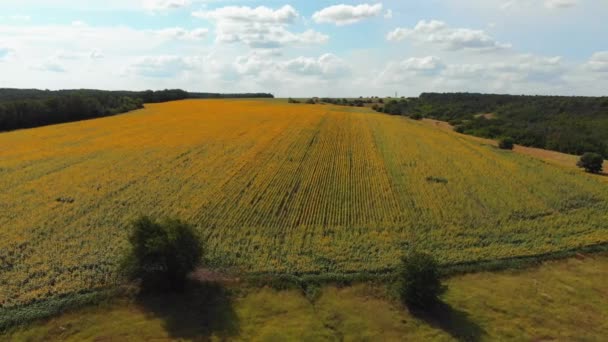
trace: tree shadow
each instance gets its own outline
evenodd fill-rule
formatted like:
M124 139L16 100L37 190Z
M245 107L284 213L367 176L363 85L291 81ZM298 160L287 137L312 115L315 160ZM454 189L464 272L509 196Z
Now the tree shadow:
M138 304L154 317L162 319L165 328L171 338L180 339L208 340L212 335L224 339L235 336L239 333L239 323L227 290L219 283L202 283L193 281L187 285L186 290L180 293L142 295L137 299Z
M480 341L482 337L486 333L484 329L476 323L470 319L468 313L454 308L448 304L440 301L431 308L425 310L413 309L409 310L415 317L424 321L428 324L444 331L449 334L458 341Z

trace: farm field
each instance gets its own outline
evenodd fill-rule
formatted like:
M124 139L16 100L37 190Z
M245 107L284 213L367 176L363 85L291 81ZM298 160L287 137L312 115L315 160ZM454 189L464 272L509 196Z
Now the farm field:
M514 152L534 157L552 164L575 170L580 169L576 166L580 156L573 155L539 148L516 145L513 150ZM422 121L434 127L445 130L453 131L454 127L447 122L431 119L424 118ZM495 140L468 135L467 137L488 145L494 146L498 146L498 142ZM597 175L591 175L604 182L608 182L608 173L605 172ZM604 161L604 170L608 170L608 161Z
M416 317L390 298L389 289L382 285L363 284L340 288L329 286L323 288L319 297L311 302L299 291L276 291L268 288L243 290L207 305L197 305L187 296L169 296L136 300L122 299L70 312L61 316L9 331L4 337L12 341L57 341L122 340L137 341L160 340L238 340L249 341L319 340L334 341L345 340L360 341L374 340L389 341L418 340L451 341L456 339L470 341L535 341L540 340L579 341L601 341L608 333L608 326L605 318L608 314L608 293L605 287L608 265L608 255L596 255L582 260L572 259L546 263L539 267L522 271L511 271L495 273L480 273L454 277L446 281L449 289L445 296L446 309L443 315L435 318Z
M475 140L410 120L351 108L322 105L293 105L271 100L190 100L151 105L125 115L0 134L0 306L5 310L54 297L113 286L119 259L127 247L127 223L140 214L176 216L197 226L205 238L209 264L249 272L305 273L314 272L382 272L393 268L407 247L432 251L441 263L447 264L540 254L608 242L608 189L602 181L581 172L549 165L535 158L499 150Z

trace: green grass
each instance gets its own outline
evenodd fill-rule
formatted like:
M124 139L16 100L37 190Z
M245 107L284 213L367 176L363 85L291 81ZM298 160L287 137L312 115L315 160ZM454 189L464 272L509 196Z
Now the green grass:
M547 262L539 267L525 270L470 274L451 278L447 282L449 289L444 298L443 311L432 317L413 316L392 299L390 286L366 283L348 287L325 286L318 297L311 301L298 290L279 291L268 288L236 288L225 290L218 287L209 287L183 295L129 300L125 299L77 310L55 318L10 331L3 337L12 341L50 341L127 340L131 341L164 340L208 340L277 341L302 340L355 341L452 340L523 341L552 340L575 341L603 341L608 334L608 287L608 254Z

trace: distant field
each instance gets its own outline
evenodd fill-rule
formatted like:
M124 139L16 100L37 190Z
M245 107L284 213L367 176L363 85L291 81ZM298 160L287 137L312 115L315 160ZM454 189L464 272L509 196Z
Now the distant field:
M446 308L443 315L431 320L415 317L388 296L386 286L363 284L344 288L324 287L318 299L312 302L295 290L278 292L270 289L242 289L235 295L226 296L205 305L198 304L187 296L171 296L134 301L122 300L74 311L47 321L16 329L4 336L9 341L98 341L201 340L276 341L306 340L311 341L452 341L457 339L464 341L603 341L608 334L608 292L605 285L608 267L608 257L604 255L579 260L575 259L547 263L538 268L515 272L483 273L460 276L447 280L449 289L445 296Z
M138 214L174 215L197 225L207 241L208 257L212 265L233 266L247 272L352 272L381 271L393 268L405 248L413 246L433 252L441 263L470 262L514 256L531 255L608 242L608 189L604 183L581 172L553 166L532 157L501 151L471 138L431 127L424 123L352 108L323 105L289 105L281 101L192 100L153 105L126 115L0 134L0 306L8 308L60 295L112 285L119 256L126 250L127 223Z

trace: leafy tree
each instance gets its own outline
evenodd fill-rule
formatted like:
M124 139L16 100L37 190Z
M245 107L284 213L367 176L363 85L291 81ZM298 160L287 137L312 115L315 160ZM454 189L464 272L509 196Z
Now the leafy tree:
M418 309L427 309L435 305L439 301L439 297L447 288L442 285L438 265L434 258L428 254L415 252L402 259L402 264L399 271L400 284L399 291L402 301L411 308Z
M604 162L603 158L600 154L588 152L582 156L577 163L577 167L584 168L587 172L594 173L598 173L602 172L603 168L603 162Z
M512 150L514 147L514 139L513 139L509 137L506 137L500 140L498 145L500 149L508 150Z
M156 221L147 216L143 216L134 221L131 226L132 230L129 239L132 248L125 261L124 267L127 274L131 279L141 280L143 289L155 291L181 290L185 284L188 275L200 263L203 253L201 240L193 227L181 221L173 219L166 219L162 221Z

